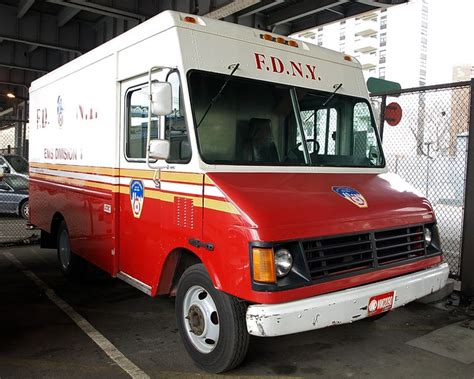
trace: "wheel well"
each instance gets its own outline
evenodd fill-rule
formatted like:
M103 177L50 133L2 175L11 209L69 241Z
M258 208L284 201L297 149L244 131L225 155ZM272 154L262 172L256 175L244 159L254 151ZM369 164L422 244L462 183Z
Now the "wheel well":
M44 248L56 248L57 242L57 233L60 225L64 218L61 213L57 212L53 216L49 233L45 231L41 230L41 247Z
M200 258L190 250L183 248L179 248L172 251L168 256L163 267L160 282L159 282L157 294L160 295L164 295L168 294L175 297L177 285L184 271L191 266L202 262Z

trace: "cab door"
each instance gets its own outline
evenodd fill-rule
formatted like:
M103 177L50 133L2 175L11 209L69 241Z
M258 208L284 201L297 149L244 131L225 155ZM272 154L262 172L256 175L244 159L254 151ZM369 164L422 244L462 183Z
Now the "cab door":
M167 116L159 118L151 115L151 140L159 137L159 124L163 125L164 131L160 134L170 141L170 155L159 176L161 181L156 181L157 172L148 166L146 158L149 98L147 76L121 83L122 115L122 139L120 155L119 236L118 276L149 294L157 284L162 267L169 252L178 247L186 247L188 239L201 237L201 209L193 209L195 204L202 203L203 175L190 173L191 150L182 100L182 93L178 71L172 71L158 79L167 80L172 84L173 102L173 113ZM183 212L195 212L191 227L182 217ZM191 178L195 183L188 183Z

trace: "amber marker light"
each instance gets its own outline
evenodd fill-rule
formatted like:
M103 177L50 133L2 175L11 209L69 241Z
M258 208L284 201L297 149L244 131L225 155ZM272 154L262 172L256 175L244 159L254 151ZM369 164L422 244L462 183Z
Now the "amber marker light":
M255 247L252 249L253 267L253 277L255 281L266 283L276 283L276 273L274 259L274 253L272 248L259 248Z
M296 41L290 40L289 39L288 44L289 46L294 47L298 47L298 43Z
M344 58L344 60L348 61L352 61L352 57L348 55L345 55Z
M277 43L284 44L286 43L285 39L282 37L277 37L276 40Z
M183 21L186 22L190 23L197 24L197 20L193 17L189 16L185 16L187 17L184 17Z
M273 41L273 36L267 33L263 34L262 33L261 38L263 38L265 40L269 41Z

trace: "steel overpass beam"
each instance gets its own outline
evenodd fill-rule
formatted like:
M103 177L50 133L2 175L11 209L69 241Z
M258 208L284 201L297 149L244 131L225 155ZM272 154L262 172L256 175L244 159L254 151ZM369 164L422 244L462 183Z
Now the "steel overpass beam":
M0 36L0 39L4 41L9 41L17 43L25 44L38 47L42 47L50 49L76 53L80 55L83 53L79 50L66 47L62 46L44 43L36 41L34 41L18 38L13 38L5 36ZM36 49L32 49L33 51Z
M147 17L136 13L126 11L111 7L101 5L82 0L46 0L46 2L51 3L58 4L63 6L77 9L114 18L130 20L138 20L142 23Z
M28 11L32 6L34 4L35 0L22 0L19 2L18 9L17 18L22 18Z
M292 6L284 8L280 10L270 14L267 24L270 25L276 25L290 22L298 19L303 18L330 8L335 7L346 2L345 0L336 1L332 0L323 0L317 1L311 0L307 0L301 3L298 3Z

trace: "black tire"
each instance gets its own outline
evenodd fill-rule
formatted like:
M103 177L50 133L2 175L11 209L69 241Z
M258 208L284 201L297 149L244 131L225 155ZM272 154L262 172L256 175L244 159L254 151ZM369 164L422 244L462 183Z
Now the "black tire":
M29 219L29 199L25 200L20 204L19 211L19 213L21 217L27 220Z
M249 335L246 328L246 304L238 299L215 289L209 276L203 264L196 264L187 269L183 274L178 284L175 307L178 327L181 337L186 349L196 364L205 371L213 373L219 373L233 369L241 363L247 353L249 342ZM204 332L211 328L217 328L219 332L218 340L208 346L211 351L202 352L197 348L196 339L200 339L207 343L206 333L198 334L202 330L191 331L197 327L204 328ZM205 307L196 300L185 312L184 308L190 301L191 291L198 291L198 299L204 296L203 301L212 302L217 312L212 312L211 317L206 317ZM196 320L195 308L201 308L201 314L197 316L197 320L203 320L203 323L192 324L191 319ZM186 320L185 315L191 317ZM206 320L210 324L206 326ZM210 294L210 299L206 297Z
M58 229L57 238L57 247L58 261L60 269L63 273L68 279L77 279L81 277L84 272L85 266L85 262L78 256L71 251L69 233L65 222L61 220L61 223Z

